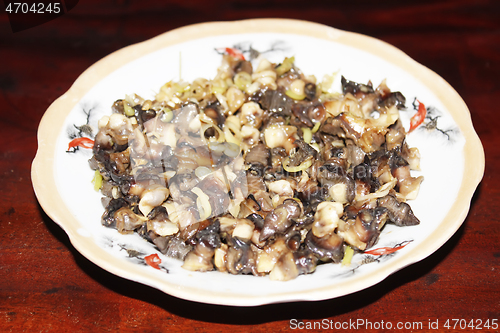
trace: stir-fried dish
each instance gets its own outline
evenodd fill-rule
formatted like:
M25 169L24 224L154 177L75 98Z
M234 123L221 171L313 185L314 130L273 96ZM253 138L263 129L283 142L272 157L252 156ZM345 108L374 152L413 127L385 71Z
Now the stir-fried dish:
M121 233L137 233L167 256L183 260L183 268L195 271L219 271L234 274L268 275L275 280L286 280L314 272L318 264L348 262L354 253L367 251L376 243L384 225L410 226L420 224L406 201L416 198L423 177L412 177L410 170L419 170L419 152L405 143L406 132L399 117L399 111L405 108L405 97L399 92L391 92L384 81L375 89L371 83L361 84L341 78L342 93L331 93L332 76L325 76L321 82L301 72L294 63L294 58L285 58L279 65L262 58L255 69L239 52L228 52L222 58L222 62L214 79L197 79L192 82L169 82L162 86L154 100L146 100L136 95L128 95L112 104L112 114L99 120L90 166L96 171L95 184L104 196L102 224L116 229Z

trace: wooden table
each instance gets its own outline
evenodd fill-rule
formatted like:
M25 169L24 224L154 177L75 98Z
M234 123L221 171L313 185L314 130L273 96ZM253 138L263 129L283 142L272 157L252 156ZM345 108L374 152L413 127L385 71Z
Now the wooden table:
M0 14L0 120L2 136L0 170L0 332L77 331L219 331L246 332L287 331L294 327L292 319L298 319L310 324L325 319L341 323L353 321L422 323L425 331L431 322L439 321L440 331L448 319L464 319L468 322L500 320L500 204L500 138L498 134L500 126L500 1L375 1L355 0L338 3L331 1L210 1L108 1L86 0L79 3L67 14L43 25L12 34L6 15ZM465 100L471 112L474 125L483 143L486 155L485 175L473 198L469 214L463 225L449 241L428 258L394 274L375 286L348 296L326 301L280 304L248 308L229 307L200 304L175 298L148 287L113 275L93 264L75 250L63 230L42 211L33 192L30 177L31 162L37 149L36 133L39 121L49 105L69 88L72 83L85 69L104 56L125 46L148 39L171 29L197 22L244 19L256 17L287 17L314 21L334 27L374 36L394 45L422 64L434 70L451 84Z

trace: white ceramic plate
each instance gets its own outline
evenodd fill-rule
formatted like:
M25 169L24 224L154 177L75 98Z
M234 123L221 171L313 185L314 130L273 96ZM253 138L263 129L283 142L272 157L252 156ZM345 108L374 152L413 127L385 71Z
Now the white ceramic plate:
M484 153L480 142L473 128L468 109L456 91L439 76L411 59L401 51L379 40L313 23L291 20L264 19L243 21L199 24L174 30L142 43L119 50L93 65L78 78L70 90L52 104L41 121L38 134L39 147L32 169L33 184L38 200L49 216L65 230L76 249L99 266L119 276L152 286L169 294L185 299L207 303L242 306L290 301L327 299L342 296L374 285L393 273L432 254L454 234L466 217L472 196L484 172ZM391 90L400 91L406 96L408 111L400 112L406 128L414 112L410 102L416 97L430 108L430 116L437 117L437 129L427 129L422 126L408 136L409 145L418 147L422 156L420 173L425 177L418 198L410 203L421 224L417 226L400 228L390 225L386 226L376 247L391 246L407 241L412 242L403 249L391 255L377 258L367 255L356 254L350 267L331 264L319 266L315 273L286 282L270 281L268 277L236 276L217 272L201 273L183 270L179 261L164 256L137 235L122 235L99 224L103 212L99 193L94 191L90 182L94 174L86 162L91 156L91 150L80 149L75 153L66 153L71 136L77 134L77 127L88 123L96 133L97 121L102 115L111 113L110 107L115 100L134 92L144 97L153 99L155 93L166 81L182 79L189 81L199 77L213 78L221 58L216 49L236 46L248 51L251 46L273 62L281 62L285 56L295 56L297 66L305 73L318 77L338 71L348 79L365 83L370 80L377 86L385 77ZM162 260L160 271L145 264L144 257L157 252Z

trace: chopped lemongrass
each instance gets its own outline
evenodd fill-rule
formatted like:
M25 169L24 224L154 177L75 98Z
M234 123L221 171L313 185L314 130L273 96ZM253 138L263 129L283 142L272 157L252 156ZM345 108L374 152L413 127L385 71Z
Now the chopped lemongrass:
M354 252L353 248L349 246L346 246L343 259L342 260L342 266L348 266L352 263L351 262Z
M283 62L276 68L277 75L280 76L285 73L289 71L293 66L295 59L294 57L289 57L291 58L285 58Z
M99 170L95 170L95 172L94 176L92 180L92 182L94 185L94 190L97 191L102 187L103 179L102 175L100 174Z
M173 114L172 110L170 108L166 107L162 112L161 117L160 115L160 120L163 122L167 123L171 121L172 120L174 115Z
M212 213L211 205L210 204L208 195L203 192L199 187L194 187L191 191L197 195L198 196L197 201L196 201L200 218L200 220L206 220Z
M211 87L211 93L216 94L222 94L226 91L228 87L226 82L222 80L216 80L218 81L213 81Z
M296 94L293 90L290 89L285 92L285 93L287 96L295 100L303 100L306 96L305 94L301 95Z
M311 143L312 138L312 134L311 129L310 129L306 127L302 127L303 136L303 140L307 143Z
M135 115L135 111L132 107L128 105L128 103L124 101L123 104L124 108L124 112L126 116L130 117Z
M314 134L319 130L319 129L321 125L321 122L317 121L319 122L316 122L311 131L313 135Z
M290 163L289 157L286 157L283 161L283 169L286 171L291 173L296 172L302 171L308 169L312 164L312 158L310 158L304 161L298 166L293 167L289 165Z
M241 71L234 76L234 83L240 90L245 91L252 83L252 78L250 74L244 71Z

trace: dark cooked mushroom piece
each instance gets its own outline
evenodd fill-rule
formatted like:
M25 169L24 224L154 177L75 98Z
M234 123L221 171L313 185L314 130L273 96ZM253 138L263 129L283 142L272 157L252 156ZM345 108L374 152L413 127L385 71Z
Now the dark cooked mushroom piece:
M308 107L307 112L307 114L309 118L313 123L322 122L323 122L326 117L326 111L324 105L321 103L313 103Z
M389 161L389 152L385 150L381 149L381 150L375 152L369 155L370 162L372 174L376 179L385 183L392 179L392 174Z
M98 165L102 165L103 169L102 173L106 180L107 179L111 178L111 173L113 173L118 174L118 170L115 164L113 164L110 158L110 152L106 151L107 148L111 149L111 146L106 148L98 144L95 144L93 148L93 152L94 156L93 156ZM97 141L97 136L96 139Z
M347 173L343 167L338 164L336 160L330 160L318 169L317 178L323 188L327 189L329 195L336 201L342 203L349 203L354 200L356 192L355 180Z
M130 183L134 181L134 176L128 175L127 173L121 174L118 172L113 171L115 170L110 170L112 171L108 174L116 185L121 185L125 183Z
M267 190L266 186L262 177L264 170L259 168L260 169L248 169L246 175L246 182L247 190L249 194L255 194L259 191L267 191Z
M135 116L139 124L143 124L148 121L156 117L156 111L152 109L144 110L143 111L143 106L138 104L132 107L135 112Z
M389 164L391 171L392 175L398 179L398 183L395 189L404 195L409 192L408 190L408 186L404 185L405 190L402 189L401 186L406 183L413 183L411 188L415 189L414 185L415 186L419 186L421 179L415 182L416 179L411 177L410 170L410 166L408 162L402 155L399 149L394 149L389 152Z
M101 194L110 199L106 202L102 202L104 208L109 204L109 200L113 199L113 191L114 185L107 175L106 171L102 176L103 176L103 182L101 188L100 187Z
M163 206L157 206L152 209L147 216L147 218L151 221L159 221L157 222L168 220L168 213L165 207Z
M406 98L400 91L391 92L384 82L377 87L376 92L379 97L377 103L380 108L389 108L395 105L399 109L405 109Z
M304 208L304 216L310 217L314 215L317 207L321 203L327 199L329 195L327 187L323 187L319 186L316 182L309 181L310 184L307 184L308 186L300 191L299 191L297 196L303 204Z
M344 252L343 241L342 237L334 233L327 235L321 238L316 237L312 232L310 229L305 239L305 243L308 249L317 256L320 260L325 261L332 261L336 263L340 262L343 257Z
M308 109L309 105L305 103L294 103L291 108L293 116L297 118L298 122L296 122L297 126L301 126L313 127L313 123L309 117L308 114Z
M359 83L352 81L347 80L343 75L341 79L342 90L344 94L350 93L354 95L358 94L356 93L370 94L375 92L372 85L368 85Z
M250 61L244 60L240 60L234 64L233 71L236 73L243 72L241 71L251 74L253 73L253 69L252 64Z
M245 163L249 165L255 164L259 164L265 167L270 164L269 163L270 157L271 156L269 148L265 145L263 144L259 144L254 146L246 153L245 158Z
M258 203L262 211L258 212L261 216L265 217L266 214L270 212L274 209L271 196L269 192L263 191L257 191L253 196L254 200Z
M270 157L270 152L266 145L262 144L258 144L250 149L245 156L245 163L247 167L247 174L257 177L261 179L267 166L269 165Z
M319 130L322 133L329 134L330 136L341 137L345 137L345 132L341 125L342 120L338 116L334 118L330 117L326 119L325 123L322 124Z
M307 82L309 83L306 83L304 88L304 92L306 96L309 100L314 100L316 96L317 92L317 85L311 82Z
M223 113L220 108L220 102L217 100L214 101L209 103L205 106L204 111L205 115L206 115L213 120L218 127L222 129L225 122L225 117Z
M141 214L142 214L139 209L139 207L140 197L137 195L129 194L125 196L124 197L127 202L128 202L129 206L133 212L140 215Z
M114 212L113 216L116 222L116 227L117 231L123 234L131 233L135 230L142 226L144 222L142 218L137 214L133 212L129 207L123 207L118 209L118 210Z
M335 181L347 175L348 175L341 163L334 159L330 159L324 163L318 168L317 173L317 178L323 187L327 182L331 181Z
M379 198L377 201L378 206L386 208L388 212L389 221L399 226L407 226L418 225L420 222L418 218L414 214L411 208L407 203L403 202L399 202L394 196L390 194L382 198Z
M199 178L195 176L194 169L192 172L188 172L176 173L170 180L170 184L174 184L177 185L180 191L189 191L199 183Z
M226 257L226 267L231 274L251 274L258 275L256 267L256 257L250 246L250 243L243 240L237 237L228 237L228 249Z
M128 207L128 202L123 198L119 198L117 199L111 199L105 209L105 211L103 215L102 214L101 222L103 226L116 228L116 220L114 215L117 210L123 207Z
M353 168L353 176L354 180L360 180L364 182L369 183L372 177L371 167L367 156L365 156L365 158L364 162L359 164Z
M270 164L266 170L264 177L267 180L278 180L283 178L283 172L282 163L284 159L288 156L285 149L281 147L275 147L270 150L271 156L270 160Z
M176 170L179 163L179 161L177 157L173 154L173 151L170 146L165 146L165 148L161 151L160 156L162 169L167 170Z
M268 87L264 87L260 89L259 89L249 96L247 100L249 102L254 102L260 104L262 106L263 105L259 103L261 102L259 101L263 98L264 94L268 89Z
M202 271L200 272L212 271L214 268L213 263L213 259L215 251L209 244L202 242L196 244L192 250L186 255L182 268L193 271Z
M176 236L166 236L164 237L157 237L153 239L153 243L156 245L160 252L169 257L181 260L183 260L187 255L193 248L191 245L186 244L183 240Z
M228 191L229 193L229 189L224 182L219 181L214 177L206 177L199 183L199 187L202 191L205 194L209 197L209 201L212 211L212 215L215 216L224 213L229 205L230 201Z
M259 101L258 101L262 108L262 109L267 110L273 113L281 113L285 115L291 115L291 109L294 101L290 98L283 92L279 90L267 90L262 93Z
M246 175L247 173L247 178L253 176L254 178L257 177L261 180L262 180L262 178L266 169L266 167L260 163L258 162L255 162L253 163L247 165Z
M353 177L356 183L356 187L362 186L367 188L368 192L374 192L380 187L380 183L379 183L377 178L373 176L372 171L372 166L369 158L366 154L365 157L364 162L359 164L353 168Z
M304 214L298 218L294 219L293 221L297 228L306 230L311 226L314 221L314 213L312 214L307 214L305 211Z
M393 172L397 169L401 167L405 167L409 165L409 164L402 156L399 148L397 148L392 150L387 153L389 157L389 164Z
M352 139L356 144L361 137L362 133L358 129L357 131L355 124L350 124L348 117L346 117L345 113L342 113L333 118L329 117L320 127L320 131L324 133L340 137L338 138Z
M360 241L366 244L366 248L371 247L377 241L380 234L381 230L385 224L388 214L388 210L382 207L378 207L374 209L364 209L360 210L357 216L355 224L355 231L358 236Z
M282 204L277 207L270 213L266 217L264 221L264 225L260 234L259 241L261 242L266 240L277 233L284 233L293 223L293 219L298 218L301 214L301 208L297 201L293 199L286 199Z
M336 160L338 165L342 166L343 168L347 168L347 151L346 147L333 146L332 143L329 142L325 144L324 148L321 152L322 157L325 161L332 160Z
M286 244L288 248L292 251L297 251L300 247L301 243L301 239L302 237L299 229L295 227L292 227L288 229L284 235L285 244Z
M89 165L92 170L95 170L99 169L99 164L94 155L92 155L92 156L88 161Z
M317 151L308 144L302 140L298 139L294 141L297 146L294 153L289 157L289 166L298 166L305 161L312 158L312 159L316 159L317 153Z
M182 229L180 233L180 237L187 243L193 245L197 243L196 237L195 237L198 232L199 231L207 227L211 222L210 220L204 220L202 221L193 223Z
M141 114L140 115L142 119L143 122L146 122L156 117L156 111L152 109L148 109L146 110L142 110Z
M307 249L303 249L292 253L293 254L298 271L299 275L312 273L315 271L318 261L318 257L311 251Z
M374 164L378 163L377 161L381 159L387 159L388 161L389 155L388 150L386 149L380 149L376 151L369 154L368 155L369 160L371 165L373 166ZM363 157L363 161L365 160Z
M154 231L150 230L148 230L147 223L148 222L144 222L138 229L136 229L137 234L147 241L151 243L154 243L154 239L158 237L159 237Z
M267 111L265 111L263 117L263 125L261 128L261 132L262 132L267 128L273 125L284 126L286 125L288 121L288 117L283 114L279 113L275 113Z
M164 178L159 176L163 170L150 165L151 166L146 166L141 169L133 176L133 180L131 184L136 183L160 184L164 184L165 182Z
M253 214L247 216L246 218L252 222L255 226L256 231L257 230L261 230L263 228L264 224L264 219L261 215L253 213Z
M365 153L364 151L351 140L346 140L346 156L348 164L348 168L352 167L361 163L364 161Z
M394 124L390 126L388 131L385 136L386 140L386 146L387 150L400 149L401 149L402 146L405 139L406 133L404 128L400 119L398 119Z
M220 247L221 243L220 234L219 236L220 230L220 222L217 218L215 221L203 229L198 231L196 235L196 239L198 243L204 243L209 246L215 249L216 248Z
M401 92L397 91L395 92L391 92L391 93L388 99L386 100L385 105L387 108L395 104L398 109L402 110L406 108L405 104L406 102L406 98Z
M214 269L213 260L216 248L220 247L221 243L219 232L220 232L220 224L219 220L215 220L203 229L199 230L194 238L196 239L193 250L187 254L183 267L183 268L194 271L210 271Z
M125 115L124 107L123 102L125 102L121 99L118 99L113 103L111 108L113 113L117 113Z
M358 211L357 216L355 210L346 213L339 224L338 234L344 239L346 243L362 251L372 246L377 241L381 231L388 218L387 209L380 207L369 209L362 209Z
M251 193L240 205L240 210L238 216L238 218L247 218L249 215L256 214L260 215L262 211L261 207L255 198Z
M344 214L343 218L346 220L352 219L356 219L357 216L359 212L360 208L357 208L352 205L347 205L344 209Z

